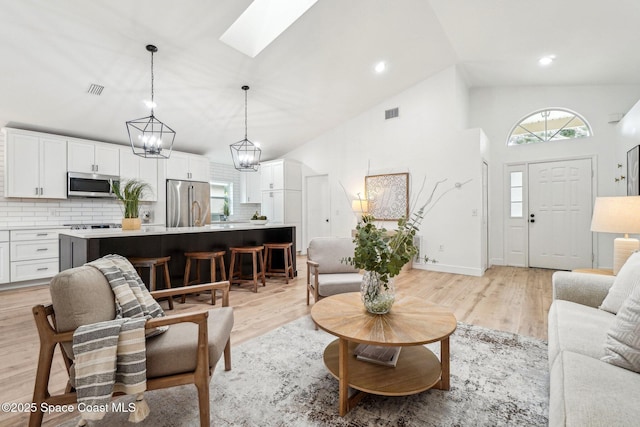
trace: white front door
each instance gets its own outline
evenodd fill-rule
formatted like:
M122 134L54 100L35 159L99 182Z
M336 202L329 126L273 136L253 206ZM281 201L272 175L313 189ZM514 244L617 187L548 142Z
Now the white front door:
M535 267L568 270L579 268L590 268L592 264L592 238L590 230L592 211L592 159L579 159L528 164L528 189L529 267Z
M306 217L307 221L306 232L306 245L312 239L316 237L331 237L330 210L328 175L318 175L316 176L310 176L306 177ZM299 248L306 251L306 248Z

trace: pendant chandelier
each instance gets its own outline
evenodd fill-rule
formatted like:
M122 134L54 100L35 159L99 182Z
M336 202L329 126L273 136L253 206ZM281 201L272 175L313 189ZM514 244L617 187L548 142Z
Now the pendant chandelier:
M244 139L230 145L231 152L235 168L242 172L253 172L258 171L259 165L260 163L261 149L249 140L247 138L247 91L249 90L249 86L244 85L242 89L245 93L245 135Z
M154 84L153 57L154 53L158 51L157 47L153 45L147 45L145 49L151 53L151 102L150 104L151 112L150 116L137 119L126 122L127 129L133 153L139 156L147 158L169 158L171 153L176 132L154 116Z

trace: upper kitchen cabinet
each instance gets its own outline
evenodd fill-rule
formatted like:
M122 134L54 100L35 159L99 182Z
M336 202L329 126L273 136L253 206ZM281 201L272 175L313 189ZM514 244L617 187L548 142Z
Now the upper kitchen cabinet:
M192 154L177 152L173 151L169 159L166 160L166 175L167 179L173 179L210 182L210 163L207 157Z
M262 191L279 190L302 190L301 166L299 162L283 159L260 163L261 187Z
M74 140L68 141L68 171L73 172L91 173L118 176L120 171L119 166L119 146L115 145L88 141Z
M154 158L145 158L135 155L131 148L120 148L120 176L121 180L137 179L143 181L149 185L149 191L145 191L141 201L157 201L158 187L158 160Z
M67 142L66 138L32 132L9 129L4 129L5 141L5 197L38 198L67 199L66 173L67 169Z
M240 203L261 203L262 194L261 193L261 174L259 170L258 172L242 172L240 175Z

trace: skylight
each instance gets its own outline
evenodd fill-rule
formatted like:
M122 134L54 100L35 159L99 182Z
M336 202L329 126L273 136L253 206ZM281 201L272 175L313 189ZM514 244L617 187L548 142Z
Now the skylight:
M254 58L301 16L317 2L317 0L255 0L227 30L220 38L221 41L250 57Z

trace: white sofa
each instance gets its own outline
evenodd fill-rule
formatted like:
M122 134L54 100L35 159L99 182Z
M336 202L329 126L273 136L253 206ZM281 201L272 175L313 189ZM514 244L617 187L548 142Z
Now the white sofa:
M607 333L616 320L616 314L597 308L602 306L616 277L572 272L556 272L553 276L553 299L548 318L548 341L550 381L549 426L623 426L640 425L640 374L600 360L605 354L605 344Z

